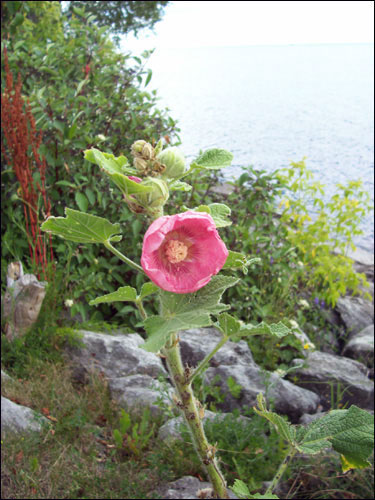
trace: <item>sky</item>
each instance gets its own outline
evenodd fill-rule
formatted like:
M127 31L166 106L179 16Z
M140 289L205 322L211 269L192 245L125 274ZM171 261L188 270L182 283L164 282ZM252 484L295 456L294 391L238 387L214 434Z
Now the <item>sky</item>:
M186 48L193 47L267 45L325 43L374 43L374 1L234 1L171 1L166 7L162 20L155 25L154 32L148 31L140 32L138 40L132 36L128 36L122 43L122 48L134 52L141 52L146 49L159 48Z

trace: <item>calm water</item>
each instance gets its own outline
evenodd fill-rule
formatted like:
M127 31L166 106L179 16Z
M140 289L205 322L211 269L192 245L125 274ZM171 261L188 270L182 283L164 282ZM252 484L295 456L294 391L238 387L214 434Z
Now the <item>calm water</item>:
M307 45L180 49L160 49L153 54L148 65L154 71L150 87L158 89L160 107L168 106L171 115L180 122L182 149L190 160L202 149L222 147L234 153L233 167L225 171L227 176L238 175L241 166L249 165L271 171L307 157L307 165L315 173L315 178L325 184L328 195L334 193L336 183L361 178L373 200L374 174L374 45ZM354 240L359 247L374 251L374 225L372 215L361 224L366 234Z

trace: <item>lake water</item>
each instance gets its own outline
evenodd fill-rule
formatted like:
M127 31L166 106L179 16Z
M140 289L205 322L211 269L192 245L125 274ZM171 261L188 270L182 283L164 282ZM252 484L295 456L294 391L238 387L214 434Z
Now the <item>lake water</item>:
M306 157L307 165L313 172L316 179L325 184L327 194L332 195L338 182L361 178L373 200L374 195L374 46L369 44L306 45L176 49L157 49L147 65L154 71L149 87L158 89L159 108L167 106L181 129L181 147L190 161L202 150L221 146L234 154L233 166L222 171L228 177L241 173L240 167L250 165L270 172ZM364 220L361 226L366 234L354 240L357 245L372 252L374 247L374 224L372 215Z

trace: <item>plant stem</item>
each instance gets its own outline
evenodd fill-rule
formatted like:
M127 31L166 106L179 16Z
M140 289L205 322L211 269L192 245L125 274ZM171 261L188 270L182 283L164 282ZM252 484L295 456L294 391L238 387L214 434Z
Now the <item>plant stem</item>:
M147 319L147 314L144 308L141 300L136 300L135 302L136 306L138 309L140 313L143 320Z
M290 447L283 461L280 465L270 485L267 489L264 495L265 496L272 493L272 492L276 487L278 483L286 469L289 463L293 458L297 450Z
M130 259L126 257L119 251L113 247L109 241L104 241L104 246L117 256L119 259L126 263L131 267L138 271L142 272L143 273L144 272L141 266L137 264Z
M215 448L209 444L205 435L202 422L203 416L203 409L195 398L191 387L191 383L183 367L178 343L179 341L177 334L173 334L169 342L161 352L166 358L167 365L174 384L179 402L178 406L182 413L192 436L192 440L197 453L207 471L210 480L217 498L225 499L229 499L225 480L218 466L215 454Z
M195 377L204 371L210 360L221 347L226 343L229 338L228 336L224 336L218 343L215 347L201 362L197 367L192 374L188 379L188 382L191 384Z

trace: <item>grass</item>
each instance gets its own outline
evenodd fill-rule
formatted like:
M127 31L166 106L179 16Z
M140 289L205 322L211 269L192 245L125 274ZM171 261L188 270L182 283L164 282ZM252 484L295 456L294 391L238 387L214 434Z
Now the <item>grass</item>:
M3 395L20 404L30 407L46 416L52 424L39 433L19 434L7 433L2 439L1 457L2 471L2 499L53 498L108 498L112 499L141 498L159 498L153 492L160 484L178 479L186 475L193 475L202 480L208 480L196 457L187 435L182 436L186 439L169 446L157 440L157 431L162 421L149 421L145 433L155 426L155 431L144 448L135 451L124 438L124 446L119 449L114 440L113 431L121 428L121 408L111 399L105 378L91 373L88 385L78 385L73 382L69 366L62 361L45 362L33 359L25 368L27 377L3 384ZM222 467L230 485L236 477L245 480L253 489L259 490L262 481L272 478L283 453L283 446L281 441L260 418L256 420L252 415L250 427L235 426L232 421L222 425L214 424L207 428L209 440L217 444L222 462ZM319 455L305 462L293 463L286 475L283 487L289 498L373 498L372 482L373 469L341 474L339 460ZM140 421L132 418L132 425Z

